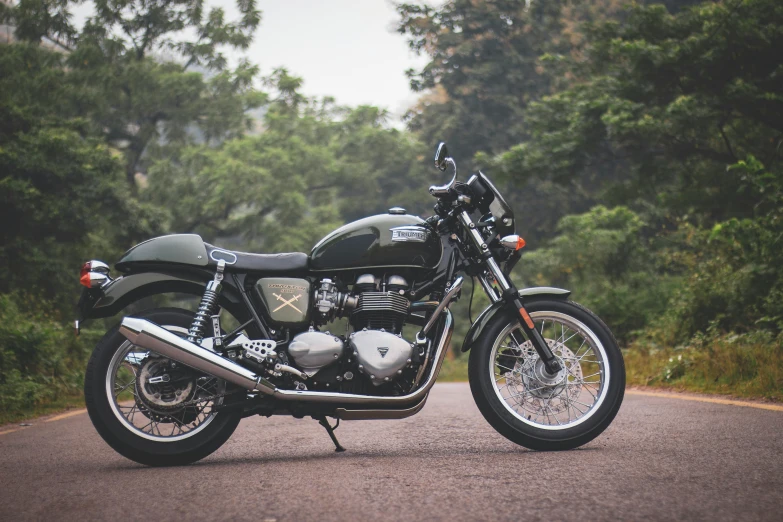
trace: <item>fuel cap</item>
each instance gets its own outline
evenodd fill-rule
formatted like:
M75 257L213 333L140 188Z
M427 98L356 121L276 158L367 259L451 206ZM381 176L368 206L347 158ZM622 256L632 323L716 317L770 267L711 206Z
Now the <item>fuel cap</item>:
M405 209L401 207L393 207L389 209L388 208L388 213L394 215L401 215L406 213Z

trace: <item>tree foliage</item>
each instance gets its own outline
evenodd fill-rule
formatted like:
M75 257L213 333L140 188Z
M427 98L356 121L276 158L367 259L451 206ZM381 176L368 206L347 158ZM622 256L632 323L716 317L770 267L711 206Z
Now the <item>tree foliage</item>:
M419 92L430 90L435 91L409 113L410 127L426 135L442 137L468 158L478 151L497 153L514 144L524 135L522 116L528 103L548 91L551 79L538 70L538 57L546 51L552 39L546 36L557 30L559 6L550 2L532 2L529 8L522 2L511 0L476 2L468 0L454 0L437 8L419 4L401 4L396 7L402 18L398 30L409 37L409 47L418 54L427 54L431 61L420 71L408 71L412 89Z
M568 66L583 80L530 104L526 113L531 138L487 162L510 178L528 182L544 179L582 188L606 204L631 204L660 239L646 246L647 265L684 278L667 309L667 342L681 342L709 328L741 331L759 327L780 328L780 273L772 260L779 252L782 231L778 197L783 171L780 161L783 136L781 127L783 59L778 51L783 43L783 5L769 0L747 0L736 2L708 2L672 15L662 6L635 6L624 21L595 24L586 30L587 41L580 58ZM565 228L550 248L576 238ZM579 276L570 276L567 282L579 285Z
M626 0L562 0L525 2L501 0L480 1L452 0L435 7L422 3L396 5L401 18L397 31L406 36L413 51L431 59L422 69L408 71L413 90L424 94L407 115L409 128L422 136L447 140L463 165L489 169L495 177L508 182L505 188L533 246L555 233L558 221L567 214L583 212L602 201L604 180L598 180L595 170L569 170L563 176L568 153L579 157L594 139L603 142L592 121L580 122L571 118L573 98L563 98L560 105L550 104L546 113L535 109L546 96L562 97L561 92L591 79L594 72L583 66L597 38L591 28L609 21L622 25L632 11ZM535 150L535 159L516 152L531 140L548 139L548 149ZM578 130L581 141L563 141L561 136L547 130L547 126L567 133L570 125L583 125ZM695 0L670 0L665 5L674 13L699 1ZM600 177L622 179L625 174L620 165L616 171L602 167ZM557 176L547 174L563 165ZM594 100L582 106L589 112ZM505 161L495 160L501 154Z
M612 202L623 201L638 197L681 213L689 211L708 221L752 215L757 201L750 192L740 191L742 179L726 167L750 155L777 163L783 129L780 124L783 108L783 67L778 50L783 43L783 5L767 0L753 0L729 3L708 3L672 16L662 6L636 7L624 24L608 23L592 27L585 60L573 66L590 79L532 104L527 116L532 138L503 154L501 165L510 176L525 178L532 176L558 180L587 179L605 191Z
M564 65L570 58L581 62L583 49L589 44L586 25L610 20L623 20L629 8L624 0L553 0L545 1L491 0L479 2L471 0L449 0L435 7L425 3L396 3L400 19L397 31L406 36L411 50L431 60L420 70L408 70L412 90L425 94L407 116L410 128L424 135L445 139L469 159L477 152L497 154L527 139L529 131L525 111L529 104L584 77L584 73ZM698 0L671 0L665 3L675 11Z
M308 99L299 92L301 81L280 69L266 82L278 94L266 108L262 133L226 141L218 147L189 146L175 159L160 159L150 170L150 187L142 193L143 197L168 211L170 229L188 232L198 232L208 238L220 238L258 251L307 250L324 235L345 222L398 205L413 205L411 211L424 211L427 195L422 186L425 182L421 158L422 146L408 135L384 125L385 112L373 107L348 108L335 106L331 100Z
M547 245L528 254L523 259L519 271L524 282L530 285L552 285L568 288L578 295L578 299L610 324L617 339L625 343L664 312L680 277L663 270L662 261L651 255L652 238L646 224L640 216L626 207L620 206L610 209L603 206L596 206L586 213L567 216L560 221L557 235Z
M89 134L87 122L73 114L71 101L77 88L62 77L61 55L28 45L0 46L0 204L0 214L3 224L0 234L0 259L7 268L0 276L0 293L16 290L45 295L63 302L72 293L61 294L61 290L76 283L76 269L83 260L84 251L102 245L117 254L114 245L132 242L157 231L155 213L123 195L121 164L100 137Z
M66 62L72 72L71 79L83 94L74 101L95 128L106 135L107 140L124 153L126 178L132 189L136 188L138 172L143 174L161 144L220 141L242 133L249 125L248 110L259 106L264 98L251 85L258 69L244 60L231 70L223 53L226 48L247 49L261 17L254 0L238 0L239 21L227 21L222 7L206 9L202 0L151 1L147 0L105 0L94 2L94 11L80 31L73 23L69 7L77 3L60 0L21 0L17 6L7 9L4 17L16 27L16 37L24 41L40 42L44 37L56 41L68 52Z

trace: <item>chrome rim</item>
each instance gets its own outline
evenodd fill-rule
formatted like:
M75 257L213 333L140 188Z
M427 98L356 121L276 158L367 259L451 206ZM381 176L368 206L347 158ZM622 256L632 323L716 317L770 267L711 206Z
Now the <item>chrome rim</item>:
M161 442L173 442L192 437L207 427L216 416L215 406L221 404L223 399L198 401L200 397L207 398L225 391L225 381L209 376L178 379L152 384L151 380L173 361L134 345L126 340L115 353L106 376L106 390L111 408L118 420L133 433L146 439ZM184 336L188 334L187 329L174 326L162 326L168 330ZM187 402L185 407L176 407ZM175 362L174 371L178 368Z
M588 420L600 407L605 398L610 378L610 372L605 348L593 331L572 317L558 312L544 311L530 313L531 318L554 354L560 361L563 369L555 375L549 375L529 340L518 344L515 339L524 340L520 326L515 323L508 325L495 341L491 354L490 375L496 395L505 408L522 422L540 429L561 430L576 426Z

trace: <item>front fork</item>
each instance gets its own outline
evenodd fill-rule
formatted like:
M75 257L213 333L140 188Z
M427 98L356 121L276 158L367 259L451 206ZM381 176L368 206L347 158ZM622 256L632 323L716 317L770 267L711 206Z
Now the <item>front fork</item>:
M478 278L491 301L496 302L502 300L512 316L517 318L518 322L538 354L545 367L547 372L553 375L561 370L562 366L551 350L540 332L536 330L534 323L525 308L514 284L506 278L499 266L491 254L481 234L476 228L469 215L466 211L462 211L459 218L468 231L475 245L485 260L488 271L500 287L502 293L499 297L491 285L483 275ZM520 345L522 341L514 336L514 340Z

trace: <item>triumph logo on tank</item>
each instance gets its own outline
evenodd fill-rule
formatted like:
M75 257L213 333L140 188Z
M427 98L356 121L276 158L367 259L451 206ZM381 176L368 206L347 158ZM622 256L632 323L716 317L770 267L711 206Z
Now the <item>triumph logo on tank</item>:
M390 229L392 233L392 241L397 242L427 242L427 231L414 227L399 227Z

